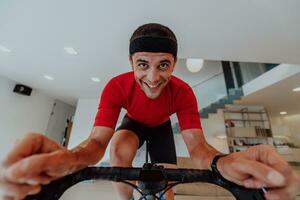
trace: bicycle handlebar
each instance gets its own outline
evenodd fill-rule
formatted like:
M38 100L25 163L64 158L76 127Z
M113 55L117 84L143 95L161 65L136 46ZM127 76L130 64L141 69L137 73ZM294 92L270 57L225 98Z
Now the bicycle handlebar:
M108 167L89 167L72 174L66 176L54 181L49 184L42 187L42 190L39 194L26 197L25 200L58 200L67 189L76 184L82 181L89 180L95 180L99 179L104 180L114 181L118 182L127 180L128 181L134 180L144 182L157 182L162 181L183 183L200 182L205 182L214 184L224 188L232 193L234 197L238 200L265 200L262 189L248 189L231 182L225 179L221 176L219 176L208 170L188 169L166 169L158 170L139 168Z

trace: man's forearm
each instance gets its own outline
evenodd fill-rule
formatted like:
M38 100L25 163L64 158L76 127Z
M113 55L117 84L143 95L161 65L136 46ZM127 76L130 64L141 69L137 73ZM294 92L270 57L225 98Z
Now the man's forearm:
M73 149L71 150L76 160L74 168L75 172L76 171L85 167L96 164L103 156L106 148L98 142L91 138L88 138L83 142Z
M114 129L107 127L101 126L97 126L99 127L94 127L91 134L88 139L87 139L73 149L71 151L75 158L74 172L85 167L96 164L103 156L107 147L108 144L114 132Z
M211 164L212 160L217 154L221 154L221 153L207 143L204 137L203 133L201 129L187 129L189 130L184 130L182 133L183 137L188 149L190 156L197 168L204 169L211 169Z
M216 155L221 154L221 153L207 143L205 142L201 144L200 143L198 144L200 145L190 152L191 159L192 159L197 168L206 169L210 169L211 171L211 163L213 159Z

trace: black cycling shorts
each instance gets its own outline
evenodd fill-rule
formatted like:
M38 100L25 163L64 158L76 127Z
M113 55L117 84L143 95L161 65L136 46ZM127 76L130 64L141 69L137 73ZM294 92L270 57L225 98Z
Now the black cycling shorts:
M122 129L129 130L135 133L139 139L139 148L142 146L146 139L150 140L149 141L149 146L148 146L151 163L162 163L177 164L176 155L175 145L174 140L173 133L171 125L171 121L169 120L157 126L153 127L148 127L141 123L125 115L120 126L116 129L117 131Z

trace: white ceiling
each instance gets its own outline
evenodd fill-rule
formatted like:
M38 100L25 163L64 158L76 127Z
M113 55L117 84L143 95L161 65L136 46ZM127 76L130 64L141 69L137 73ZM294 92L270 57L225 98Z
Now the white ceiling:
M134 29L143 23L158 22L167 25L176 33L179 43L179 58L199 57L209 60L223 60L257 62L286 63L300 64L300 21L300 0L246 0L242 1L232 0L183 0L179 1L171 0L112 0L108 1L94 0L0 0L0 44L10 49L11 53L0 52L0 74L34 88L71 104L75 104L77 98L97 98L103 86L111 77L123 72L130 70L128 59L128 50L129 38ZM62 48L67 46L75 48L80 53L76 56L67 55ZM101 80L100 84L89 81L92 76L98 76ZM53 76L56 80L48 81L42 77L46 74Z

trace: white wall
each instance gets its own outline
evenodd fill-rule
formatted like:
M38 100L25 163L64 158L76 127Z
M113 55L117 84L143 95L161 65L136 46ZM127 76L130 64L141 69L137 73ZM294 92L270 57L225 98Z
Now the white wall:
M226 136L226 132L224 122L224 117L223 110L218 108L217 113L215 113L209 114L209 118L206 119L202 119L202 124L203 130L205 137L209 144L215 148L219 151L223 153L229 153L228 144L227 145L227 140L226 138L222 139L217 137L218 136Z
M88 137L91 131L93 126L94 118L95 118L98 106L98 99L79 99L77 105L74 118L72 130L70 137L69 144L68 148L73 148Z
M298 115L289 115L285 117L284 118L283 120L285 124L287 124L291 133L291 140L295 145L300 146L300 114L296 114Z
M23 96L12 92L16 82L15 82L4 77L0 76L0 139L1 143L0 148L0 160L4 158L4 157L8 151L12 146L16 140L20 138L29 132L45 132L50 115L54 100L54 99L42 94L37 91L33 90L31 96Z
M279 117L277 113L275 114L270 113L270 119L272 127L272 131L274 136L284 136L289 138L291 142L293 142L296 146L300 146L300 114L292 115L280 116Z

